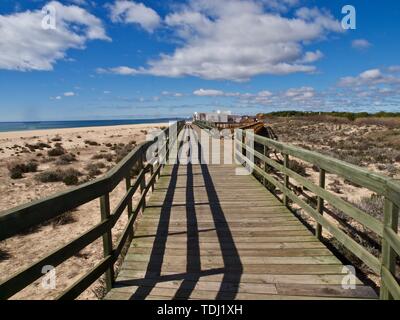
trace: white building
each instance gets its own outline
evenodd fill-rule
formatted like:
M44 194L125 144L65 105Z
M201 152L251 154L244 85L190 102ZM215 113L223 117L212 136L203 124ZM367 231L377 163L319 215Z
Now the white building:
M196 112L194 113L193 118L195 120L200 120L212 122L228 122L228 118L231 114L231 112L229 111L222 111L218 110L215 112L200 113Z

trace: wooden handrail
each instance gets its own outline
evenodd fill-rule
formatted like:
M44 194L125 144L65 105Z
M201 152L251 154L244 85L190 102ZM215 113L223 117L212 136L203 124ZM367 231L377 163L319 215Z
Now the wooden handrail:
M43 276L42 270L43 266L50 265L54 267L63 262L103 235L104 258L97 265L61 294L59 298L67 299L75 298L102 275L106 273L107 290L109 290L114 280L113 267L133 230L133 225L140 211L144 209L146 195L153 186L168 155L170 147L177 143L176 139L167 138L161 149L166 148L167 154L161 161L150 161L144 167L144 156L151 145L157 142L160 137L168 137L169 127L163 133L152 140L142 143L129 153L126 157L104 176L92 181L37 201L22 205L0 213L0 241L18 234L25 229L35 226L88 202L100 198L101 200L102 218L101 222L72 241L48 254L44 257L19 271L0 283L0 299L6 299L12 296L39 278ZM130 170L140 162L142 169L133 184L127 183L127 189L126 193L116 208L110 213L108 195L123 179L130 179ZM127 207L129 217L128 222L116 245L114 247L111 240L111 230ZM133 196L140 186L141 196L135 208L130 205ZM178 121L177 126L177 134L184 127L184 121ZM147 184L145 178L146 172L153 172Z
M316 222L316 236L321 237L321 228L325 228L341 243L381 277L381 299L400 299L400 287L395 277L396 259L400 254L400 237L398 233L398 218L400 203L400 185L397 180L375 173L354 165L311 151L256 135L252 131L237 129L235 139L235 155L244 163L250 164L256 173L281 191L285 199L289 198L313 218ZM385 197L384 221L382 222L325 189L325 172L335 174ZM382 238L382 253L379 260L358 243L322 215L325 201L369 229ZM318 185L295 172L288 167L268 157L266 152L261 153L257 151L255 147L250 147L247 143L247 139L253 139L254 143L281 153L286 160L289 155L317 166L323 174ZM285 177L284 184L274 178L263 169L257 166L255 162L249 159L244 153L252 155L262 163L268 164L278 171L282 172L284 176L293 179L300 185L305 187L317 196L318 204L316 209L300 198L290 189Z

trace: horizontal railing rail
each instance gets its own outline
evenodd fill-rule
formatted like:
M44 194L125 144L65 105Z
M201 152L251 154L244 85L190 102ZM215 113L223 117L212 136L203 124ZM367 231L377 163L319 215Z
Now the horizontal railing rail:
M237 129L235 135L235 153L240 162L249 164L258 175L281 191L283 195L283 203L290 208L289 199L295 203L316 221L315 234L320 240L322 236L322 228L326 229L334 238L355 255L381 278L381 286L380 295L381 299L400 299L400 286L396 279L396 260L400 253L400 237L398 233L398 218L400 203L400 186L399 181L364 169L337 159L291 145L256 135L250 130ZM327 172L340 176L385 198L384 216L383 222L365 212L325 189L325 176ZM365 248L323 215L325 203L328 203L373 232L381 238L382 244L381 257L376 257ZM319 181L318 185L292 170L289 166L291 156L314 165L319 168ZM315 208L293 192L289 179L293 179L297 184L304 187L317 196L317 204ZM273 168L283 176L283 181L273 177L267 170L268 166ZM269 157L270 150L281 153L284 160L278 161Z
M0 284L0 299L6 299L14 295L33 282L43 276L42 268L49 265L55 267L68 259L99 238L103 237L104 258L94 267L63 292L58 298L63 299L72 299L77 297L95 281L104 274L106 275L106 291L110 290L114 279L114 264L122 253L127 241L133 234L133 225L138 215L145 207L146 196L160 175L160 171L169 155L169 151L177 142L175 137L169 137L169 127L151 141L144 142L131 151L126 157L104 176L93 181L34 202L23 205L0 213L0 241L18 234L27 229L41 224L64 213L100 197L101 217L101 222L73 240L62 246L9 277ZM114 211L110 212L109 194L124 178L126 182L126 192ZM128 222L114 247L111 238L111 231L126 208L128 211ZM153 158L146 164L145 155L155 143L159 143L153 151ZM140 188L140 198L133 209L132 203L132 197ZM135 167L140 169L132 185L131 170ZM183 128L184 122L180 120L177 124L177 134ZM150 177L146 183L146 173L150 173Z
M202 129L210 130L215 128L215 127L212 122L201 120L197 120L192 123L194 124L201 128Z

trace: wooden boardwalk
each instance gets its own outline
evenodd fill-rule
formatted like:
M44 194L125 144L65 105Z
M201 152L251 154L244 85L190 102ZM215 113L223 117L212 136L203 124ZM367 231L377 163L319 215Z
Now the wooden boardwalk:
M279 201L252 176L240 176L235 174L236 165L223 165L177 164L166 166L149 200L112 290L107 294L106 299L311 299L376 298L375 292L357 279L356 289L342 289L343 264Z

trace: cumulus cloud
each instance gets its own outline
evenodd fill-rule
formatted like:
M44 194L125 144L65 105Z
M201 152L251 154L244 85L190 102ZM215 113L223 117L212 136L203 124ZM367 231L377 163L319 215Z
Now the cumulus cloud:
M367 49L373 45L368 41L364 39L357 39L352 41L352 47L355 49Z
M395 66L391 66L387 68L388 71L392 73L395 73L400 72L400 65L393 65Z
M298 72L312 72L317 69L311 63L321 58L323 54L319 51L305 53L305 44L320 40L332 33L344 32L339 22L329 12L316 9L300 8L295 12L295 16L286 17L280 12L272 12L265 9L275 1L257 0L231 0L223 1L201 0L191 0L186 4L180 6L165 17L163 25L172 31L181 43L172 54L163 53L156 59L148 61L148 65L132 70L132 75L145 74L170 77L193 76L208 79L225 79L237 81L245 81L256 75L267 74L288 74ZM286 5L294 5L298 1L285 1Z
M193 93L194 95L199 96L223 96L224 94L224 92L220 90L208 89L201 89L203 88L196 90Z
M318 50L314 52L306 52L303 57L300 61L304 63L311 63L321 59L323 57L323 53L319 50Z
M344 77L340 79L339 84L341 86L369 86L381 84L388 84L399 83L400 79L388 74L383 73L380 69L371 69L365 71L354 77L352 76Z
M118 66L120 67L108 68L110 69L102 68L98 68L96 69L97 73L101 74L110 73L122 75L134 75L138 74L138 71L136 69L125 66Z
M400 78L397 78L378 69L372 69L361 73L351 79L357 79L352 84L340 87L336 86L321 90L308 86L289 88L285 90L275 91L264 90L257 93L244 92L236 93L227 92L220 90L216 93L210 92L210 96L227 97L234 97L234 101L230 100L228 105L238 109L243 108L251 108L252 112L283 109L290 110L296 109L301 110L311 110L318 111L322 110L353 111L380 111L381 106L390 107L398 107L400 104ZM215 89L199 90L200 96L207 96L207 90L213 90Z
M314 97L315 96L315 92L314 88L310 87L303 87L299 88L291 88L286 91L285 96L291 99L292 100L306 100Z
M165 96L180 97L184 96L183 95L182 93L178 92L162 91L162 93L161 94Z
M131 23L140 25L141 27L149 32L154 32L152 31L160 25L161 19L157 13L157 12L141 3L137 3L133 1L117 0L113 5L109 6L111 19L114 22Z
M75 93L73 92L65 92L64 95L66 97L70 97L75 96Z
M42 28L42 20L44 15L40 10L19 12L14 14L6 15L0 15L0 69L25 71L34 70L52 70L55 63L61 59L66 59L68 49L84 49L87 41L96 39L101 40L110 40L105 31L101 20L80 7L73 5L67 6L55 1L51 1L48 5L53 7L56 11L56 29L47 29Z
M298 0L265 0L263 1L262 1L265 7L268 9L276 11L285 12L289 10L291 8L298 5L301 2Z

